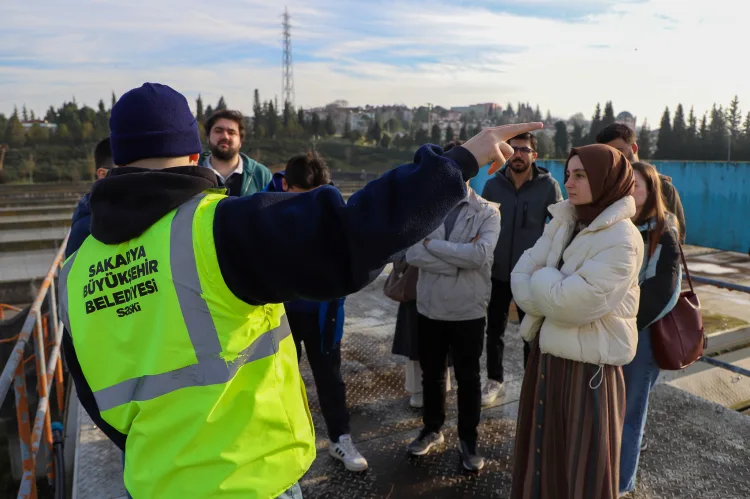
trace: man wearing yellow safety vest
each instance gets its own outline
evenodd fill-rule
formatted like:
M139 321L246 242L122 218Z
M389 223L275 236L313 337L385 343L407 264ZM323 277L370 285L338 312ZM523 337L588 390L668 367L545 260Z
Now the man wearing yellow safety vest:
M264 193L242 198L227 197L212 170L196 166L201 147L197 124L183 95L164 85L147 83L124 94L112 109L110 122L113 159L118 168L94 185L91 194L91 234L64 264L59 280L60 313L65 325L64 350L81 402L94 421L125 453L124 485L134 498L301 498L298 482L316 457L313 427L298 367L294 342L281 303L295 299L330 300L356 292L372 281L393 256L433 232L453 207L466 196L466 181L492 158L500 164L513 152L503 141L522 132L540 128L541 124L512 125L485 130L464 145L444 154L437 145L420 147L412 164L393 169L354 194L346 204L336 188L325 186L305 194ZM316 255L317 265L309 266L304 255Z

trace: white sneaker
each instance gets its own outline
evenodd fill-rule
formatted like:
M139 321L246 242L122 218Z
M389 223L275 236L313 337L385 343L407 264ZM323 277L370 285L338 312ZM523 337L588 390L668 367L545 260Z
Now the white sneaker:
M366 470L368 466L366 459L358 452L354 445L350 435L343 435L339 437L339 442L335 443L329 440L329 454L333 457L343 462L347 470L355 472L360 472Z
M498 396L503 392L504 388L504 384L494 380L488 379L485 385L482 390L481 395L481 403L482 407L488 406L494 403Z
M418 393L413 393L410 398L410 406L414 408L422 408L423 406L423 393L421 392L416 392Z

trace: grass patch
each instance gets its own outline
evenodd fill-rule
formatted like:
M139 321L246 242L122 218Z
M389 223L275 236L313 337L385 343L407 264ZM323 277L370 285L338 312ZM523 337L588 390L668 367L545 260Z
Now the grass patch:
M703 323L706 334L709 336L720 332L735 329L744 326L750 325L746 322L740 319L719 314L703 313Z

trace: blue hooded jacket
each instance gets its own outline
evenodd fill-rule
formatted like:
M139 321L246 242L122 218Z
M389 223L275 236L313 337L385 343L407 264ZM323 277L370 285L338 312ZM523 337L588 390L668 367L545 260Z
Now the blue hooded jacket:
M271 180L268 184L263 190L262 192L284 192L283 187L282 180L285 176L285 171L281 171L274 174L273 175Z
M73 253L78 250L90 233L91 209L89 199L91 193L86 193L80 200L76 208L72 218L70 233L67 245L65 251L65 257L66 259Z

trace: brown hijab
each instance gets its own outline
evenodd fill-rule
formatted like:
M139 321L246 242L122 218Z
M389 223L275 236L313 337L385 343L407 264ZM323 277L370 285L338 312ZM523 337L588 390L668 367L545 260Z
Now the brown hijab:
M590 185L592 196L592 203L575 207L579 221L585 224L591 224L604 210L617 201L633 193L635 184L634 172L630 163L620 151L604 144L593 144L572 149L566 162L565 177L566 183L569 175L567 168L570 159L576 155L580 158L587 176Z

